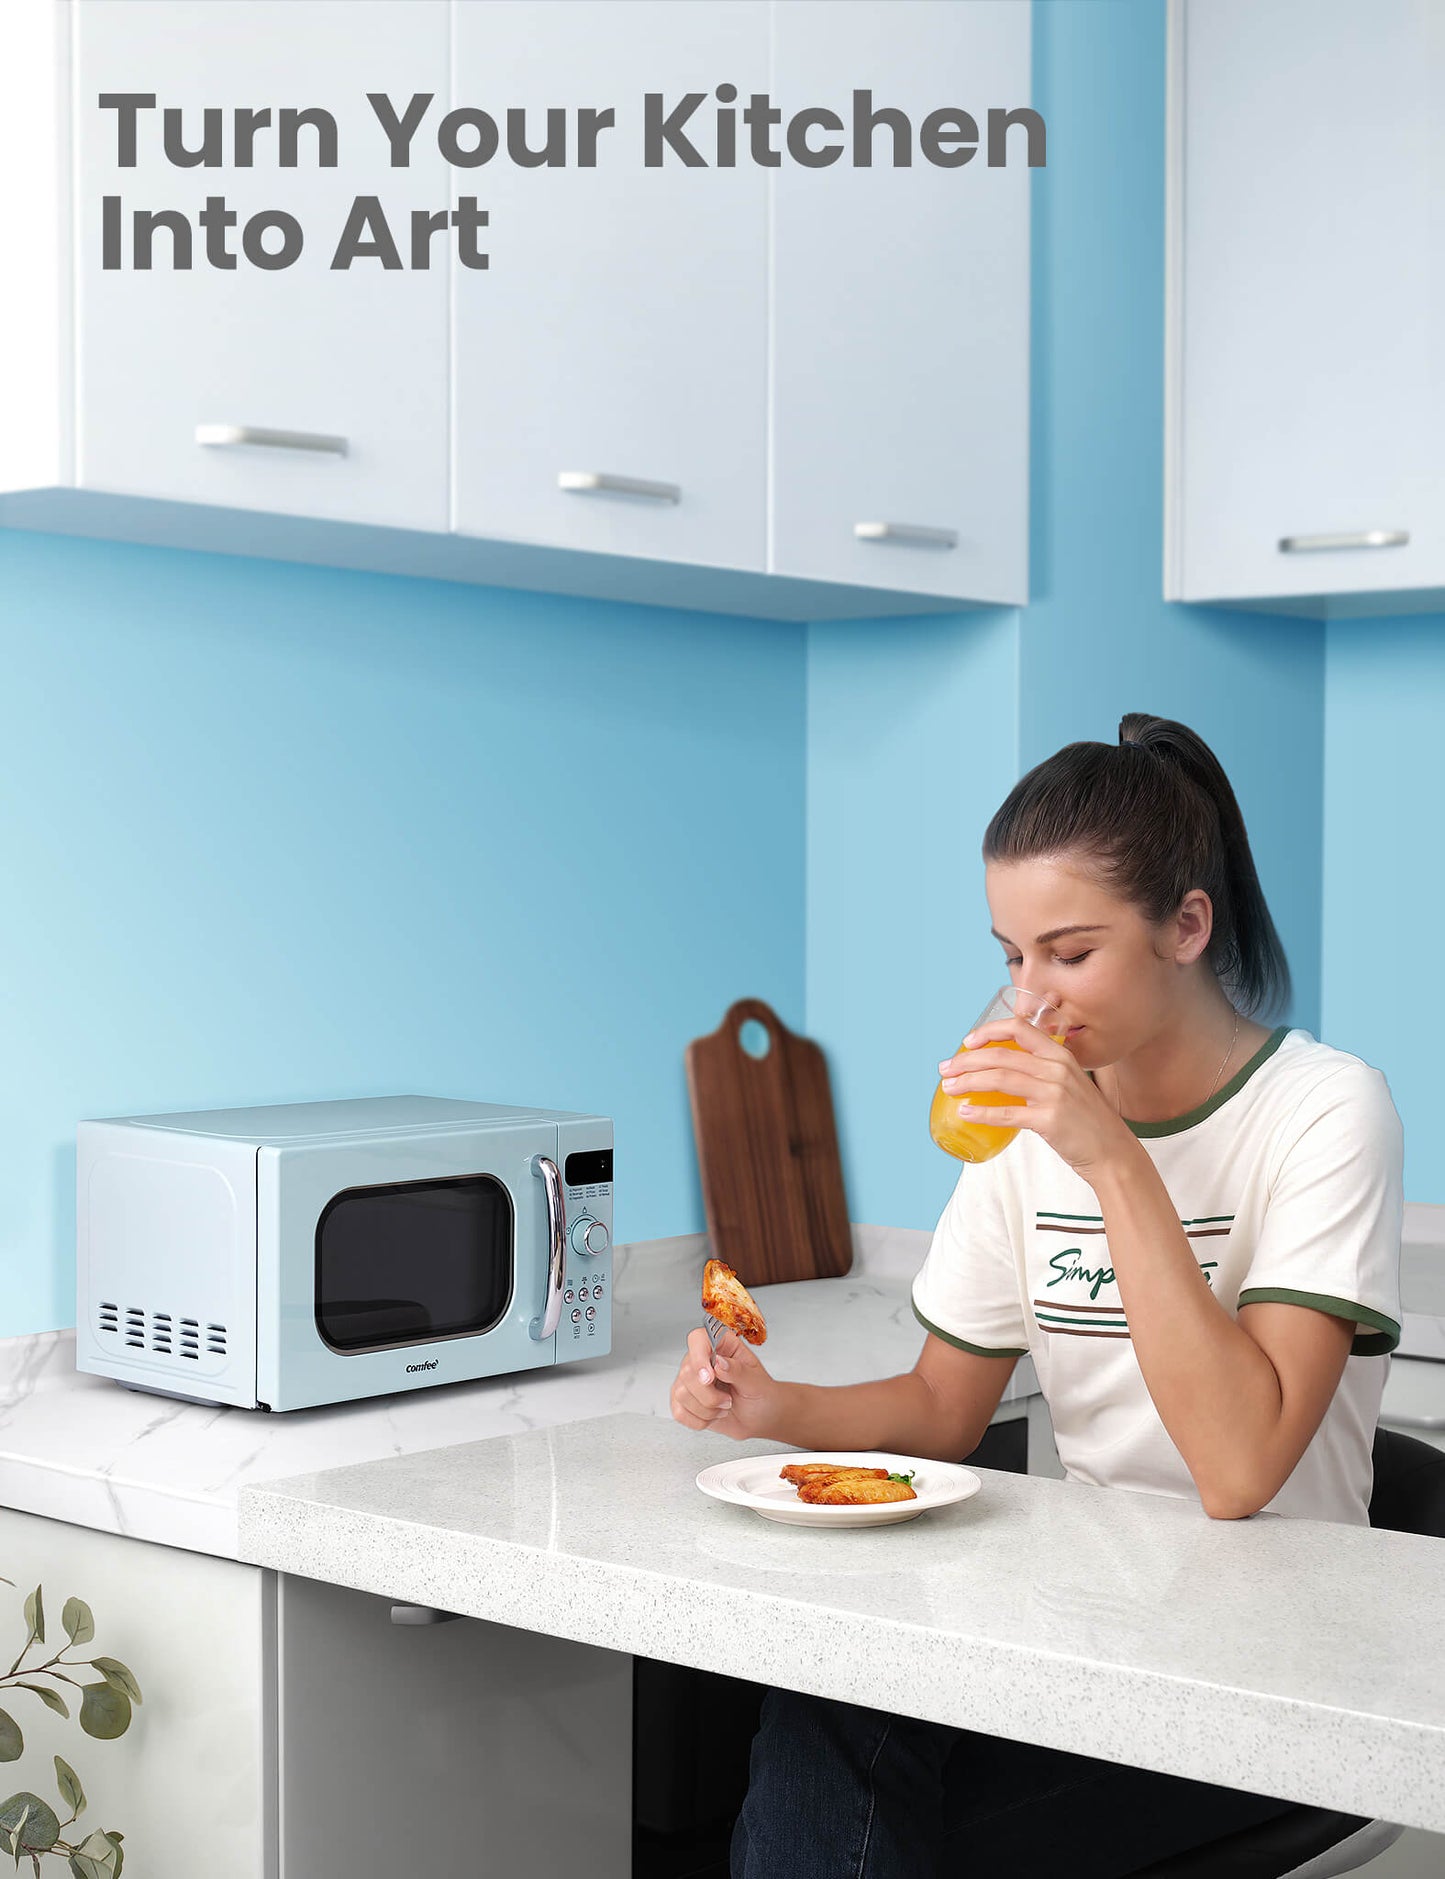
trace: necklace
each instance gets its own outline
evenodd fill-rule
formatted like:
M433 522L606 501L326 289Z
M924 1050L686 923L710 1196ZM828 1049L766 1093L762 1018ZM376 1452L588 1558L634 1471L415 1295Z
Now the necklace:
M1205 1104L1211 1099L1218 1087L1223 1071L1233 1052L1237 1040L1239 1028L1239 1014L1236 1010L1234 1025L1230 1041L1206 1096L1203 1100ZM1113 1099L1117 1113L1123 1116L1116 1089Z
M1224 1068L1233 1052L1239 1031L1239 1014L1236 1010L1234 1026L1229 1045L1217 1071L1209 1092L1205 1099L1206 1103L1211 1099L1217 1088Z

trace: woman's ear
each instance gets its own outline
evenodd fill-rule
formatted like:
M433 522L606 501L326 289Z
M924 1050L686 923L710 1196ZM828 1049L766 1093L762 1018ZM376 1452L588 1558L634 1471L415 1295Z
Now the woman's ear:
M1186 894L1174 918L1174 941L1173 956L1179 965L1191 965L1205 952L1212 935L1213 913L1211 899L1203 889L1193 889Z

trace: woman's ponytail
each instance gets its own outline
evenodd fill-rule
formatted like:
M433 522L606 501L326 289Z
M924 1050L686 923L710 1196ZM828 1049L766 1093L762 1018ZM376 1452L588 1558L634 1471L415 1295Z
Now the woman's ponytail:
M1174 913L1190 889L1204 889L1213 905L1213 930L1206 957L1221 984L1245 1015L1283 1009L1291 998L1291 979L1285 953L1265 902L1235 794L1211 748L1186 725L1139 712L1121 718L1118 746L1086 741L1068 745L1022 777L988 825L983 848L985 860L1018 860L1073 851L1095 862L1109 890L1134 904L1156 925Z

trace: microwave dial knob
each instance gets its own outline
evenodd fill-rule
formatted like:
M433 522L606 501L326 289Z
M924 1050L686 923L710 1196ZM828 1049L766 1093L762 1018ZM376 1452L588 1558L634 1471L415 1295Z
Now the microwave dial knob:
M596 1218L584 1215L574 1223L571 1233L572 1250L579 1256L600 1256L608 1250L610 1238L606 1225Z

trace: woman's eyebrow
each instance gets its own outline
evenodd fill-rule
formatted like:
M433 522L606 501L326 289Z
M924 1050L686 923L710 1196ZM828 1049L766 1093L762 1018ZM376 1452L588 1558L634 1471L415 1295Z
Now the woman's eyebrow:
M1036 945L1047 945L1060 938L1074 934L1104 931L1108 930L1107 926L1095 925L1070 925L1051 930L1038 936ZM1014 944L995 929L990 928L992 935L1006 945Z

